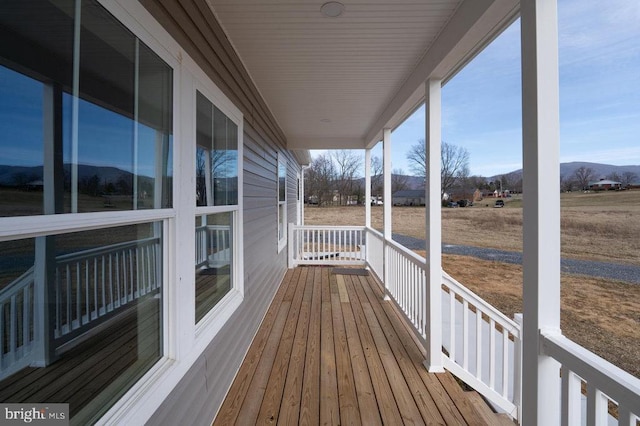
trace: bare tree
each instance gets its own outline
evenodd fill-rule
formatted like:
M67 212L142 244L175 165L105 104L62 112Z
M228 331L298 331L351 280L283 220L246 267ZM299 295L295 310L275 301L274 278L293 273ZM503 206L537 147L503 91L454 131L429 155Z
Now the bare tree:
M464 181L469 175L469 153L465 148L444 142L441 143L441 194L451 190L457 182ZM426 176L427 167L426 150L424 139L420 139L412 146L407 154L411 170L418 176Z
M377 196L381 196L383 192L384 187L383 180L383 163L381 158L377 156L373 156L371 159L371 191L372 195ZM366 201L370 203L370 200Z
M630 171L627 171L622 174L621 182L624 188L625 187L626 187L637 181L638 177L639 176L635 173Z
M560 178L560 188L562 192L568 192L572 191L576 183L572 176L567 177L566 175L561 175Z
M583 166L582 166L574 171L573 176L576 182L582 191L583 190L588 189L589 182L593 180L594 174L593 169Z
M318 206L320 206L332 200L336 171L335 166L329 154L324 154L315 158L312 162L309 169L305 173L305 189L307 197L317 197Z
M356 175L362 164L362 158L353 151L349 150L340 150L336 151L332 151L331 158L334 162L336 166L336 189L338 190L339 202L341 204L345 203L348 196L352 195L354 185L353 181L357 177Z
M392 194L396 192L408 189L408 176L403 173L405 172L401 169L395 169L392 171L391 180Z
M457 181L464 181L469 175L469 153L465 148L444 142L441 144L441 196L452 188L453 188Z
M419 139L416 143L411 146L408 153L406 155L407 160L409 160L409 167L416 177L417 176L425 177L427 169L426 154L425 139Z
M606 179L617 182L621 182L622 181L622 177L616 172L612 172L606 176Z

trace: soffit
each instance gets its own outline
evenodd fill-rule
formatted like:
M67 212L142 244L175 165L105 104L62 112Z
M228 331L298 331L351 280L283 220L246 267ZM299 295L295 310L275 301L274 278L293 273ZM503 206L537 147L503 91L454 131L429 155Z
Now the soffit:
M378 0L344 0L345 9L341 16L334 18L325 17L319 10L324 1L278 0L210 0L212 9L287 138L289 149L303 149L349 147L364 148L376 124L420 63L462 4L462 0L406 0L401 2ZM472 8L488 7L494 2L489 0L473 0ZM459 28L460 33L469 28Z

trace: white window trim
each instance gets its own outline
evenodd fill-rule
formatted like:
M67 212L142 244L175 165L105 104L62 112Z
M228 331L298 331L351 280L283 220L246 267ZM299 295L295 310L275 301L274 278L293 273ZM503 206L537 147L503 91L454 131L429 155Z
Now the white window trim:
M276 186L277 192L276 196L277 202L277 235L278 243L277 248L279 254L287 244L287 234L288 230L287 217L287 180L288 164L282 153L278 152L277 158L276 181ZM285 200L281 202L279 198L280 192L280 170L283 165L285 169L285 177L284 187ZM280 218L281 206L283 214L282 223L283 229L282 238L280 238L280 230L281 216Z
M164 357L157 363L106 412L97 424L145 424L194 364L218 332L241 303L244 296L243 226L243 116L239 109L212 83L206 74L140 3L127 0L98 0L101 4L173 69L174 86L173 90L174 180L174 209L170 210L172 216L165 221L165 272L163 324ZM193 229L196 210L193 184L195 177L195 81L207 82L205 91L201 91L222 111L238 125L238 204L234 219L239 237L235 245L237 290L226 297L196 326L195 321L195 276L192 263L183 259L194 259L195 236L193 232L178 232L183 229ZM213 212L208 206L197 213ZM194 163L188 171L189 162Z

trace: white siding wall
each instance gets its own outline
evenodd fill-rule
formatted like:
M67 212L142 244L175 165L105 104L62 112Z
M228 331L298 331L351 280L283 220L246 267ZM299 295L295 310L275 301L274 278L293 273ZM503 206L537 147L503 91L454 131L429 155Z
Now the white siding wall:
M287 267L286 250L277 251L277 150L274 145L268 143L253 129L245 123L244 144L244 246L245 269L244 274L245 297L243 303L211 343L203 354L150 420L150 424L174 425L178 424L209 425L221 405L262 319L283 277ZM295 218L297 180L296 175L299 167L291 155L285 151L288 166L287 183L288 220Z

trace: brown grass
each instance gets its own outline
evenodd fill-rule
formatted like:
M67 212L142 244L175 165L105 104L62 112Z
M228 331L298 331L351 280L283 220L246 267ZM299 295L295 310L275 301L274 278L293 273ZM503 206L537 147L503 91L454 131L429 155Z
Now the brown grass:
M561 294L561 318L563 333L578 343L634 375L640 378L640 285L631 284L603 279L563 274ZM570 258L615 262L640 266L640 191L615 192L562 195L562 256ZM518 251L522 250L522 199L507 199L505 209L492 209L493 200L486 200L471 208L442 209L443 242ZM443 268L459 281L510 317L517 312L522 312L522 266L481 260L465 256L443 255ZM305 224L364 225L364 207L305 208ZM425 208L393 207L393 232L423 238L425 234ZM382 207L372 207L372 226L377 229L382 230Z

